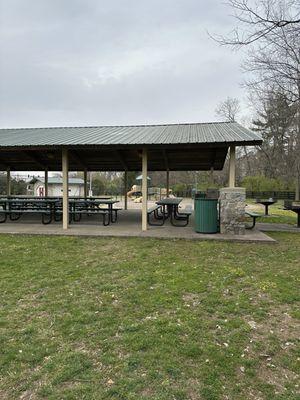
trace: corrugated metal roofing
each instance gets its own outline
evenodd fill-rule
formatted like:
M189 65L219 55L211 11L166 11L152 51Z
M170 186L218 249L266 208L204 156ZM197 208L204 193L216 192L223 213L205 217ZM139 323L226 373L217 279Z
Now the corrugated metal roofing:
M166 125L115 126L81 127L26 128L10 129L0 129L0 147L45 146L63 146L68 145L73 146L82 145L138 145L179 144L232 143L236 142L243 143L260 144L262 139L259 135L235 122L214 122L212 123L172 124Z

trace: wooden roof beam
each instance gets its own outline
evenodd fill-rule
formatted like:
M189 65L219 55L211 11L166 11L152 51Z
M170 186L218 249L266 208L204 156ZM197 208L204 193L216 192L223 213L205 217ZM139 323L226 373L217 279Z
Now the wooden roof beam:
M27 151L23 151L22 153L39 167L43 170L44 170L49 167L48 166L42 162L40 160L36 155L31 152Z
M116 156L116 157L121 164L125 171L128 170L128 166L126 162L125 161L123 156L119 150L115 150L117 151L114 151L114 153Z
M214 150L212 155L211 164L211 168L214 168L214 166L216 158L216 152L217 154L216 150Z
M78 164L80 168L84 170L88 169L86 163L81 159L76 151L72 150L73 151L69 151L69 156Z
M165 166L167 171L168 169L169 171L169 162L167 154L165 149L162 150Z
M8 164L5 160L1 159L0 160L0 167L4 167L4 169L6 169L10 168L9 162Z

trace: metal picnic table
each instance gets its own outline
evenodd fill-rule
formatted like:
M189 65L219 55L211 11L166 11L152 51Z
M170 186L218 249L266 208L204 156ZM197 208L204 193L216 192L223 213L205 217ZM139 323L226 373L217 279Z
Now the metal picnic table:
M166 218L171 217L177 212L178 212L179 205L183 199L184 198L165 198L160 200L155 203L163 207L163 211L165 214Z
M300 203L296 204L292 202L294 201L285 201L284 205L284 209L292 211L296 213L297 215L297 227L300 228Z
M69 203L71 212L75 215L76 215L76 210L79 208L86 208L87 211L87 215L89 210L99 210L101 205L107 205L107 207L109 218L109 222L113 223L116 222L116 215L114 215L115 209L113 208L114 204L118 203L120 201L118 200L114 200L106 198L91 199L78 199L72 198L74 199L69 199Z
M257 199L256 202L257 204L261 204L265 206L265 216L268 216L269 215L268 210L270 205L272 205L277 202L277 201L273 199L269 199L263 200Z
M56 209L56 205L59 201L58 199L50 198L11 198L1 198L0 200L1 214L4 214L4 219L0 222L5 222L8 216L11 221L15 221L21 218L22 214L27 213L40 213L42 216L42 220L43 224L47 224L51 222L55 214ZM45 220L45 216L49 216L49 220Z
M170 218L170 221L173 226L186 226L188 223L191 212L189 211L183 213L179 213L179 204L182 202L183 198L179 198L173 197L175 198L168 197L170 198L165 198L160 200L156 202L157 205L162 207L162 214L159 218L163 220L163 224L166 219ZM176 224L175 221L179 221L181 220L185 221L185 225ZM156 219L158 216L157 214Z
M0 214L4 214L4 218L0 222L5 222L8 216L11 221L15 221L21 218L24 213L38 213L42 215L42 223L45 224L60 220L62 213L62 198L49 198L43 197L39 198L35 197L19 198L11 198L7 197L5 198L0 198ZM88 215L89 211L100 212L101 210L101 205L107 205L108 222L107 224L116 222L117 218L117 209L113 209L113 205L120 201L109 198L90 198L86 199L74 198L68 199L70 214L70 219L76 220L75 217L76 213L81 214L84 209L86 210L86 214Z

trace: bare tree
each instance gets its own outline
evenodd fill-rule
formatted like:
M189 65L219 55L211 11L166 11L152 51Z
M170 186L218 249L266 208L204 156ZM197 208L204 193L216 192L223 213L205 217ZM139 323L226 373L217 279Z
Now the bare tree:
M280 92L284 93L290 103L300 103L300 30L287 28L276 31L277 32L271 35L260 45L249 50L247 59L243 66L244 70L251 73L252 78L246 81L247 87L259 97L266 99L270 92Z
M266 38L280 30L289 26L298 29L300 25L300 5L299 0L262 0L254 3L247 0L229 0L228 3L231 7L235 18L241 26L236 27L227 37L221 36L217 36L213 38L223 45L229 45L237 47L248 45Z
M251 77L244 83L253 97L257 98L263 106L267 104L271 98L279 94L285 98L287 110L291 107L294 116L292 125L286 127L289 140L293 150L291 157L284 160L289 161L287 167L290 175L294 173L297 182L299 182L300 160L300 0L263 0L255 2L246 0L229 0L228 4L232 7L238 25L228 37L221 37L215 38L219 43L237 48L245 46L248 48L247 58L242 67ZM269 165L277 166L279 154L277 150L276 155L268 150ZM280 133L272 129L273 140L280 140ZM283 153L286 148L282 148ZM293 166L291 170L291 161Z
M246 82L247 86L257 94L261 96L265 93L270 91L279 92L285 92L290 102L300 102L300 0L263 0L255 2L247 0L229 0L228 3L232 8L238 25L228 37L221 36L213 38L223 45L228 45L234 48L247 47L248 50L246 62L242 65L244 70L251 73L252 78Z
M226 121L229 122L235 122L237 116L240 111L240 104L238 99L236 98L227 97L224 101L220 102L215 111L216 115L221 119Z

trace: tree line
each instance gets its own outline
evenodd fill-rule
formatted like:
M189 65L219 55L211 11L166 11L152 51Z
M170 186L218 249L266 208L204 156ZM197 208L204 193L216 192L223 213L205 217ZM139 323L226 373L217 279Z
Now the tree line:
M253 117L249 127L262 135L263 144L249 151L242 149L239 154L240 173L250 182L250 177L260 177L265 180L277 181L277 184L285 189L295 189L299 200L300 162L300 4L299 0L262 0L256 3L245 0L230 0L228 3L232 9L236 22L236 28L227 36L213 36L214 40L224 46L228 46L238 50L245 49L246 53L242 65L247 77L243 83L253 110ZM235 121L239 110L239 100L228 98L217 107L216 113L227 120Z

